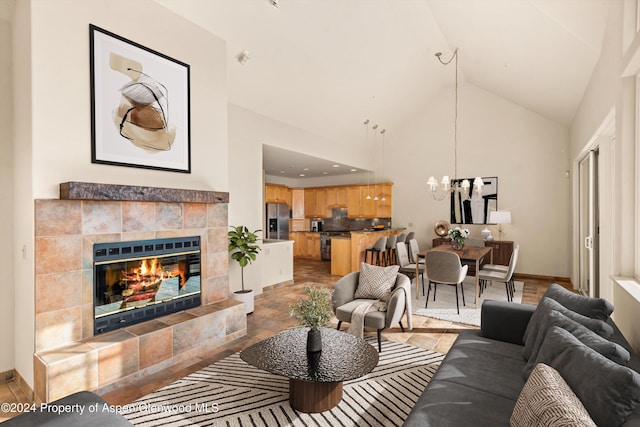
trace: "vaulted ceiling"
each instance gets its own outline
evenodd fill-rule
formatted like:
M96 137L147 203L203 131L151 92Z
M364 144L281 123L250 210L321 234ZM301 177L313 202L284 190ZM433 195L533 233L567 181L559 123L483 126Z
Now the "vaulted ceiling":
M440 64L433 54L441 51L445 59L458 47L461 84L468 82L562 124L571 123L599 56L610 2L619 0L275 0L277 7L269 0L155 0L224 39L227 44L228 95L231 103L335 141L347 141L361 137L363 119L369 118L389 129L400 126L423 109L437 91L453 85L453 70ZM249 51L250 60L243 64L236 60L242 51Z

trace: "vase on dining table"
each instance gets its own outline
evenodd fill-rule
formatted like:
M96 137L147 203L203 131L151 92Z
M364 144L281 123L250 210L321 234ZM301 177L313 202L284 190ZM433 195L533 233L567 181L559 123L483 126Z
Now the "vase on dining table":
M452 246L454 250L459 250L463 249L464 245L464 242L456 241L458 240L453 240L452 242Z

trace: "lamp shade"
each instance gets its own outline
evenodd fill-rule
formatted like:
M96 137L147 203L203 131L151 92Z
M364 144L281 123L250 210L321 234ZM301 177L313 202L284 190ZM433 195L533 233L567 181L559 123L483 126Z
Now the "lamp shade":
M511 222L511 215L510 211L491 211L489 217L489 223L496 224L510 224Z

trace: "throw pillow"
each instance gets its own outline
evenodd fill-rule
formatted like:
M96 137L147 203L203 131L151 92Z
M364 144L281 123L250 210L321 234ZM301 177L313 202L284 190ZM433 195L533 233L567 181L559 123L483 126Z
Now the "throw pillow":
M358 285L353 296L357 299L376 299L388 301L391 290L395 284L399 269L398 265L383 267L372 265L362 262Z
M543 296L553 299L569 309L585 316L606 321L614 310L613 305L607 300L600 298L594 298L576 294L568 290L557 284L551 284L548 288Z
M596 424L600 426L620 426L640 403L640 373L611 361L583 344L569 332L554 325L548 331L539 351L538 361L548 365L557 370L583 404Z
M535 349L539 346L546 331L544 328L544 320L548 317L551 310L555 310L563 314L573 320L583 325L597 334L608 339L613 333L613 328L604 321L590 318L574 312L554 300L547 297L543 297L533 313L525 331L523 342L524 340L523 356L525 360L529 360Z
M569 332L573 335L582 343L600 354L617 363L622 365L626 365L630 358L630 354L625 348L598 335L586 327L555 310L551 310L548 316L543 321L540 332L538 335L538 340L543 340L547 330L553 326L558 326ZM526 380L536 365L541 341L534 344L532 353L523 371L523 378Z
M537 364L529 378L526 382L518 398L510 419L510 427L549 426L572 426L595 427L596 425L582 403L556 370L544 364Z

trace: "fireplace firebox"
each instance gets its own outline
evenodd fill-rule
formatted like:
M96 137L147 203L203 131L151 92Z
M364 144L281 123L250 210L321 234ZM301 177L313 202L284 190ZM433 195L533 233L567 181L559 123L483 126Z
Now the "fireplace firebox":
M200 262L200 236L121 242L101 243L93 245L94 267L94 335L99 334L165 315L201 305Z

